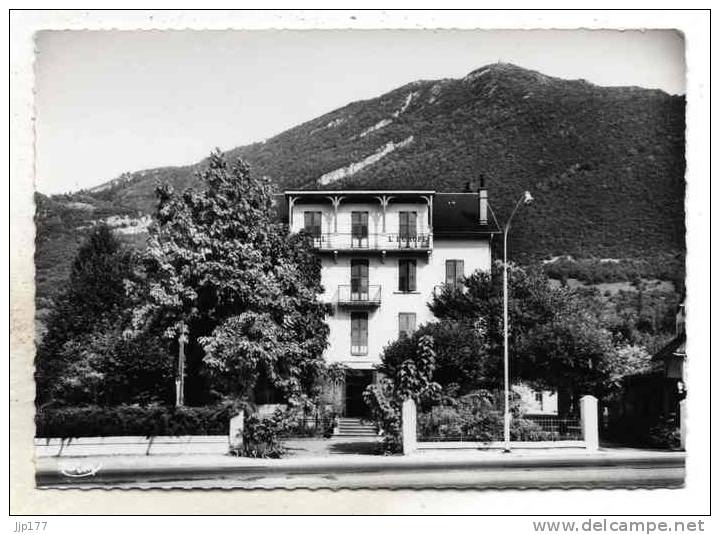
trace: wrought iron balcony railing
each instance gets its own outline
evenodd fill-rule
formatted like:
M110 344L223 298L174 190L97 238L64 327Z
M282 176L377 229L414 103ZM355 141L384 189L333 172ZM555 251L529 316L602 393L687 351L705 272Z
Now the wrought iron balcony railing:
M349 250L428 250L432 249L432 234L430 233L412 235L395 233L377 233L362 235L347 233L327 233L313 238L313 244L317 249L326 251Z
M381 305L381 286L377 285L357 286L348 284L348 285L338 285L337 304L340 306L365 307L375 307Z

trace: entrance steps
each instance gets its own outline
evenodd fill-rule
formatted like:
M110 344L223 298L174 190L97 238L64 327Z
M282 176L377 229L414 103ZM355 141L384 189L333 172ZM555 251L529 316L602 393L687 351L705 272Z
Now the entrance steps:
M378 433L378 430L374 423L360 419L362 418L339 418L338 427L334 435L340 437L376 437Z

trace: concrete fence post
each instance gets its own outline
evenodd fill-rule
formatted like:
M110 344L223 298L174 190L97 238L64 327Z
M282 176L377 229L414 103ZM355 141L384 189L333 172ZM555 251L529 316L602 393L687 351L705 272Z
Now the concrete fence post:
M244 412L241 411L237 416L231 418L229 425L229 444L230 452L237 452L241 450L243 445L244 417Z
M417 448L417 419L416 406L414 400L410 399L406 399L403 403L402 407L401 420L402 429L403 451L403 455L410 455L416 452Z
M584 395L580 401L580 415L582 432L586 450L591 451L597 451L599 447L598 410L598 399L591 395Z
M682 399L679 404L680 432L680 445L683 450L686 450L687 421L687 412L686 399Z

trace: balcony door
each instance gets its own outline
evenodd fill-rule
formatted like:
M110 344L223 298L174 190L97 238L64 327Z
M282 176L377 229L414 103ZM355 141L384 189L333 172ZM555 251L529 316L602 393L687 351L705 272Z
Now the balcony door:
M368 211L353 211L351 214L351 242L353 248L368 248L368 238L369 234L368 227Z
M351 262L351 301L369 301L369 264L367 259L353 259Z
M311 237L313 241L313 245L318 248L321 244L322 238L322 213L319 211L304 211L304 229Z
M409 248L417 246L417 212L401 211L399 214L399 234L398 239L400 248Z

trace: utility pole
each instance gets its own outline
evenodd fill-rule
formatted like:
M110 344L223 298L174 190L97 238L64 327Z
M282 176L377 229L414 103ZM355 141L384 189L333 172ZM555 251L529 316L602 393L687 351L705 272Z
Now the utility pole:
M517 202L512 212L505 225L504 232L503 255L503 312L504 334L504 441L504 452L510 452L510 424L511 416L509 408L510 399L509 368L509 336L508 303L508 267L507 254L508 234L513 217L521 204L530 204L533 200L531 194L526 190L523 195Z

